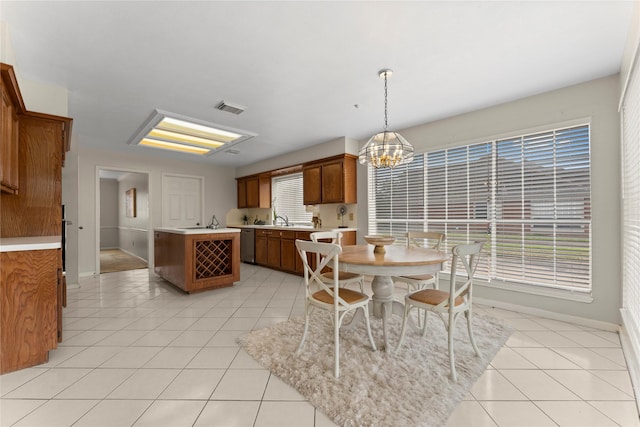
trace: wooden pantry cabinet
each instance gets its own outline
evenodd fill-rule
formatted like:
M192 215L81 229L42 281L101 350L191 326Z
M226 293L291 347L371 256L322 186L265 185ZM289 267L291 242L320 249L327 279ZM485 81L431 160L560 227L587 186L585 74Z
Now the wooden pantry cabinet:
M0 203L0 237L5 247L14 238L39 238L50 237L57 242L61 241L62 227L62 168L66 152L69 148L72 119L58 116L29 111L25 109L12 65L0 64L0 74L2 85L2 116L0 126L2 161ZM0 333L2 348L0 354L0 374L45 362L51 349L56 348L56 343L62 339L62 308L65 297L65 282L62 272L61 249L43 249L8 251L3 250L0 270L2 299L0 303L1 320Z
M340 156L326 159L313 163L306 164L303 168L303 203L306 205L311 205L333 203L357 203L357 165L355 156L345 154Z

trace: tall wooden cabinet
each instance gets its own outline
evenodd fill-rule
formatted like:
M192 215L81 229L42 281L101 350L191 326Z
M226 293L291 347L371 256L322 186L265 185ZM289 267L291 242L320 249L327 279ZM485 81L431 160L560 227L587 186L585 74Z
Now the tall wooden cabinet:
M0 195L0 237L5 241L9 238L52 236L59 241L62 233L62 169L65 153L69 148L72 119L63 117L33 112L25 110L12 66L0 63L0 74L2 82L2 116L0 134L2 138L2 191ZM0 300L2 350L0 354L0 374L46 361L48 350L55 348L62 335L61 307L65 296L61 249L3 252L0 267L2 300Z

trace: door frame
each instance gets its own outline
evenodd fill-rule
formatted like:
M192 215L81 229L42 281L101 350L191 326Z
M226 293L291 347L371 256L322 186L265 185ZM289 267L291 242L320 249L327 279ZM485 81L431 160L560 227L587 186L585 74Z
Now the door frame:
M147 234L147 253L149 258L147 262L149 275L153 272L154 268L153 247L153 226L152 191L151 172L149 171L126 168L106 166L96 165L95 178L95 275L98 276L101 274L100 269L100 170L110 171L114 171L144 174L147 178L148 194L148 204L149 208Z

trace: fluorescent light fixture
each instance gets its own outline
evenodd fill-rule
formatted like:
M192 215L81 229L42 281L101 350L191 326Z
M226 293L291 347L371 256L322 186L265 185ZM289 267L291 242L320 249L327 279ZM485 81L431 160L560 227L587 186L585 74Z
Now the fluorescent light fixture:
M211 123L159 110L155 110L151 116L136 135L130 140L129 145L138 145L199 155L211 155L222 147L226 149L240 142L245 141L257 135L256 134Z
M208 149L195 147L163 141L148 138L144 138L139 142L139 146L140 145L168 150L190 153L202 155L208 153L209 151Z

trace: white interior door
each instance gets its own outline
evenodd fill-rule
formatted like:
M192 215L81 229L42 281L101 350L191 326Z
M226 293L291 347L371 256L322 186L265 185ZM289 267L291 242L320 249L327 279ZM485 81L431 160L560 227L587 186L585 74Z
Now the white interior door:
M204 225L202 208L203 204L203 177L179 175L163 174L162 192L163 196L162 225L165 227L183 227L200 226Z

